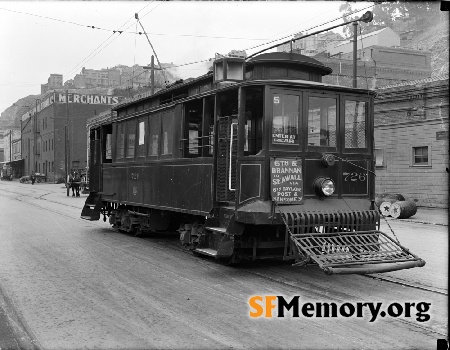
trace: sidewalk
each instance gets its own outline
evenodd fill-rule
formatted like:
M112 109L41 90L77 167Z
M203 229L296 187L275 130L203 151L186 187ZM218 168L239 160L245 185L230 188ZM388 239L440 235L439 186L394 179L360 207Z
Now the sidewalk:
M413 216L409 218L405 219L395 219L391 217L388 217L389 220L393 220L413 222L417 223L426 224L440 225L444 226L448 226L449 218L449 213L448 209L437 208L417 207L417 213Z

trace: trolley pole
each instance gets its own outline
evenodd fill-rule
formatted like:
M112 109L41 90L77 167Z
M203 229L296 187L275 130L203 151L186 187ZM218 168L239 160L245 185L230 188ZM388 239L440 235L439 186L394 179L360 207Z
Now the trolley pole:
M270 49L272 49L285 44L292 43L298 40L299 40L327 31L331 30L335 28L350 24L352 23L355 24L359 21L366 23L372 22L373 18L373 14L371 11L367 11L365 14L358 19L353 20L342 23L325 29L320 30L295 38L290 39L286 41L279 43L278 43L267 48L261 50L250 55L246 57L246 61L255 56ZM356 38L355 41L354 45L356 45ZM355 32L356 34L356 30L355 28Z

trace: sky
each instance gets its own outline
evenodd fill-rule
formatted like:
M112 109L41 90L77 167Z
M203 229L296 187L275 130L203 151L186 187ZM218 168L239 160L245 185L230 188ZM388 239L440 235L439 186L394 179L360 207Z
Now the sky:
M340 1L199 1L4 1L0 0L0 113L24 96L40 94L40 85L47 83L50 74L63 74L63 82L72 79L85 67L91 69L100 69L119 65L149 65L153 51L145 36L135 32L144 32L135 17L137 13L160 62L177 64L177 74L182 78L197 77L207 72L208 62L191 63L210 59L217 53L226 54L232 50L246 50L248 55L274 44L268 42L279 39L286 40L299 32L314 31L341 23ZM362 9L361 16L373 3L361 1L353 4L354 8Z

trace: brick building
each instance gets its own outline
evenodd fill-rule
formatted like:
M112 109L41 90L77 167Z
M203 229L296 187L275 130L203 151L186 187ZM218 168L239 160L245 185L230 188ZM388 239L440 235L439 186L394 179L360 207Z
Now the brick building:
M381 46L371 46L357 51L357 80L358 88L375 89L385 86L397 84L404 82L430 78L432 74L431 59L431 51L387 47ZM353 64L352 53L349 53L334 57L315 56L313 57L334 70L331 74L323 77L323 82L351 87L353 80Z
M59 89L63 88L63 75L59 74L50 74L47 84L41 84L41 94L43 94L50 90Z
M4 162L4 138L3 133L5 132L1 131L0 132L0 162Z
M410 82L399 85L386 87L378 90L378 95L375 101L375 141L376 163L376 193L400 193L408 199L416 201L418 206L448 208L449 158L449 75Z
M399 35L394 32L391 28L385 26L385 28L362 35L358 35L357 40L357 50L361 50L366 47L374 46L395 47L400 45L400 39ZM353 37L346 40L339 42L333 42L328 45L326 51L329 52L331 56L339 54L344 54L353 52Z
M300 39L292 43L292 48L290 43L284 44L277 47L277 52L288 52L292 49L301 54L308 56L314 56L321 52L326 51L327 45L331 43L338 43L344 39L340 34L330 31L318 34L302 39ZM307 33L300 32L295 35L293 39L296 39Z
M132 67L120 65L110 68L96 70L83 67L80 73L75 75L73 82L75 88L115 87L126 87L131 86L136 87L149 86L151 82L151 70L143 67L136 64ZM156 86L164 86L164 77L159 68L155 67L156 69L154 78ZM174 75L169 71L165 71L166 77L170 82L176 80ZM173 64L167 64L163 63L161 67L168 68L173 67Z
M90 93L77 90L61 90L49 93L36 101L36 107L22 116L21 128L22 156L24 163L24 174L29 174L33 171L46 174L50 182L65 178L66 170L66 163L69 170L75 168L83 168L87 167L86 128L86 122L89 117L109 109L112 105L121 101L122 97L102 95L97 91Z
M6 130L3 132L4 138L4 163L7 165L12 167L13 176L17 178L21 176L23 171L23 164L21 154L21 138L20 129L12 129Z

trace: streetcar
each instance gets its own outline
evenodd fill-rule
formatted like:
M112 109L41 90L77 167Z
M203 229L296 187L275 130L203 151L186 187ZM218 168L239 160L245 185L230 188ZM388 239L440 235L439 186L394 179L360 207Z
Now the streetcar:
M280 259L291 261L295 265L317 264L328 274L338 274L383 272L422 266L426 263L380 230L380 216L375 204L374 113L374 91L322 83L322 77L331 73L331 69L314 58L295 53L271 52L245 59L237 57L222 57L213 62L213 70L202 76L188 81L180 81L152 95L137 97L114 106L115 116L90 129L89 186L90 192L81 214L82 218L90 220L108 219L113 228L135 235L178 230L181 243L195 254L213 257L226 264L236 264L243 260Z

